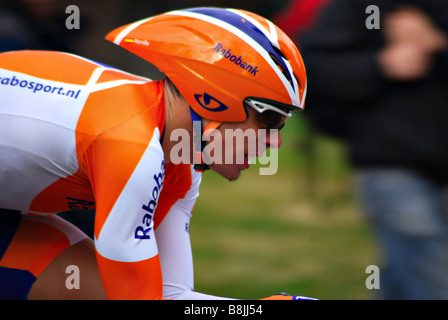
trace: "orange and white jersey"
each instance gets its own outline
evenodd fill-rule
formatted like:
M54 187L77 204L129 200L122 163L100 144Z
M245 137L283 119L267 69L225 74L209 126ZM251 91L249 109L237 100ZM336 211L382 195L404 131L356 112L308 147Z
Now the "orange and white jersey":
M69 210L96 209L94 232L98 264L107 296L113 299L162 299L162 268L166 284L165 295L174 287L192 290L192 268L188 226L192 208L197 197L201 176L188 165L165 164L162 144L165 122L165 107L162 81L154 81L127 73L71 54L39 51L19 51L0 54L0 208L17 210L26 215L43 216ZM174 280L180 273L183 279Z

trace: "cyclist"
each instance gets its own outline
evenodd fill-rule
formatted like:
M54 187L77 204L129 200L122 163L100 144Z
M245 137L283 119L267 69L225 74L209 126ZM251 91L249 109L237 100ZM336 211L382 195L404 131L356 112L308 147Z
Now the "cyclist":
M10 299L70 299L224 299L195 292L193 288L193 267L188 225L198 192L202 171L211 169L230 180L237 178L242 170L248 168L248 145L233 151L244 155L243 163L221 161L206 162L208 139L196 146L190 141L189 161L182 163L173 161L172 151L179 141L170 138L174 130L183 130L193 137L194 121L201 123L198 134L236 129L249 130L274 129L256 137L264 148L279 148L282 140L275 130L282 127L292 112L303 108L306 91L306 73L299 51L285 34L269 21L255 14L241 10L201 7L169 12L136 22L112 31L106 38L150 62L167 75L165 80L153 81L68 53L41 51L19 51L0 54L0 249L0 297ZM70 223L55 215L58 211L95 209L94 242ZM77 290L68 290L70 274L76 270L80 272ZM223 135L223 146L230 144ZM285 300L294 297L274 296Z

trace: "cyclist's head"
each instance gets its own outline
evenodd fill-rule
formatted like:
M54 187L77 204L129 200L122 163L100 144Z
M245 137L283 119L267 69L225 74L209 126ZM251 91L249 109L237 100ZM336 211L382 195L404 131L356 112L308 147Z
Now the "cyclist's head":
M174 11L135 22L112 31L106 38L150 62L162 71L175 85L194 111L201 117L217 122L242 122L249 116L246 107L251 107L258 111L260 124L266 128L277 128L282 126L293 110L303 110L307 84L305 67L299 51L287 35L271 22L253 13L241 10L209 7L201 7Z

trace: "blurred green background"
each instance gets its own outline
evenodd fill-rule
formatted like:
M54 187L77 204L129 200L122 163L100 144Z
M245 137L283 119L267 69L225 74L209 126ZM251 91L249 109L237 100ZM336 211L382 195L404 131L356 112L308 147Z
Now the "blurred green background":
M279 167L276 175L259 175L259 163L242 173L238 180L229 182L211 171L205 173L190 227L195 267L195 290L211 294L246 299L257 299L281 292L332 300L348 299L353 300L373 298L374 293L365 288L366 266L378 263L376 249L370 229L361 214L352 190L352 172L346 160L344 147L336 141L313 134L302 115L295 114L282 131L283 144L279 151Z

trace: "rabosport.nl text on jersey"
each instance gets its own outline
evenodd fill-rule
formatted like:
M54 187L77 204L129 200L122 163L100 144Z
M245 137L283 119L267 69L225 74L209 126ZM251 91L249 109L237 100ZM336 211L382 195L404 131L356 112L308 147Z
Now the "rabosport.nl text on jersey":
M82 89L74 90L68 90L62 86L58 86L46 85L38 82L25 80L20 79L15 76L11 77L3 77L5 78L0 77L0 85L4 85L14 87L16 87L29 90L35 93L41 92L42 93L54 94L76 99L77 99Z

